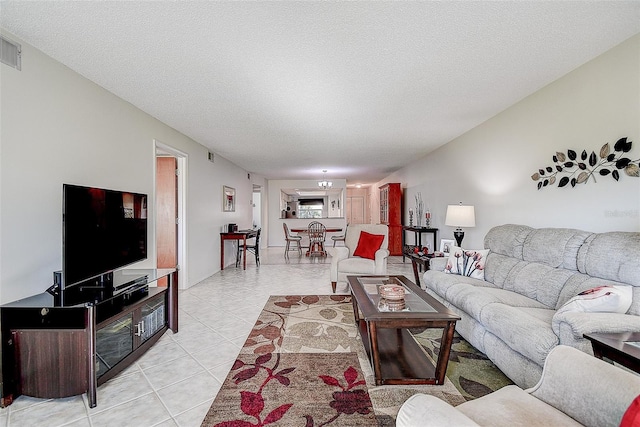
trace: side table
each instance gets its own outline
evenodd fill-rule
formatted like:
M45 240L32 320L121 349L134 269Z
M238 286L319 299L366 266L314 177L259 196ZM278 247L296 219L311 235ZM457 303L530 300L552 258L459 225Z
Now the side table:
M432 234L433 242L433 247L429 250L432 252L436 250L437 236L438 229L436 228L419 227L409 226L402 226L402 236L403 258L403 262L404 262L406 255L405 247L407 246L406 243L405 232L409 231L414 233L414 246L422 247L422 233Z
M408 258L411 260L414 274L415 278L415 282L420 288L420 276L419 271L426 271L430 269L430 260L435 257L433 254L423 255L419 255L415 253L404 251L403 256ZM419 270L418 265L422 266Z
M606 358L618 363L640 374L640 332L624 332L622 333L592 333L584 334L584 338L588 339L591 343L594 351L594 356L601 359ZM631 344L629 342L637 343L637 345Z

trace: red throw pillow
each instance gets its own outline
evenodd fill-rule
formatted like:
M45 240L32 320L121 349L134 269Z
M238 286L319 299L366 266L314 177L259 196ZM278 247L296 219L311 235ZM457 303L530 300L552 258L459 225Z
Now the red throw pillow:
M381 246L385 236L381 235L371 234L364 231L361 231L358 243L353 255L374 260L375 260L375 253Z
M634 399L629 407L626 411L621 421L620 427L636 427L640 426L640 395Z

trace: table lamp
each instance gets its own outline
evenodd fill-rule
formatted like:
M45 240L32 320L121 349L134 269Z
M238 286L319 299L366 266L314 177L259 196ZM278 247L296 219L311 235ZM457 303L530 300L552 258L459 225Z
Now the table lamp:
M464 235L462 227L475 227L475 213L474 206L462 205L461 201L459 205L448 205L446 214L445 225L456 227L454 235L458 248L463 246L461 245Z

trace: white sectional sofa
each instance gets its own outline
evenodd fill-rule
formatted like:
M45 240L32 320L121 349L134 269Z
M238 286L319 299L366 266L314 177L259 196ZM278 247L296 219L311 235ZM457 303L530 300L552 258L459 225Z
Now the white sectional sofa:
M640 233L626 232L593 233L579 230L560 228L546 228L536 229L522 225L507 224L495 227L486 234L484 245L489 251L484 263L484 280L444 272L447 258L433 259L430 270L424 273L424 282L427 291L462 317L456 328L460 335L485 354L515 383L524 389L534 386L540 378L545 359L551 350L559 344L567 345L592 354L590 342L583 338L583 334L591 332L609 332L640 331ZM603 312L585 312L581 309L575 310L562 306L583 291L605 285L621 286L632 300L625 313Z

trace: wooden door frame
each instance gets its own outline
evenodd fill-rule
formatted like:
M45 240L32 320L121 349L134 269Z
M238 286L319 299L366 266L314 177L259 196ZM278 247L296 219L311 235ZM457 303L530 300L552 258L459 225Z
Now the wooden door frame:
M187 173L188 155L154 138L154 158L159 157L158 150L176 158L178 171L177 198L179 221L177 227L177 260L179 268L179 279L178 281L179 289L186 289L188 286L188 268L187 245L186 237L187 233L186 209L187 203L186 197L187 193ZM154 159L153 165L154 171L154 204L156 200L156 163ZM155 229L154 232L154 245L156 245L155 236ZM156 258L157 256L157 246L156 248Z

